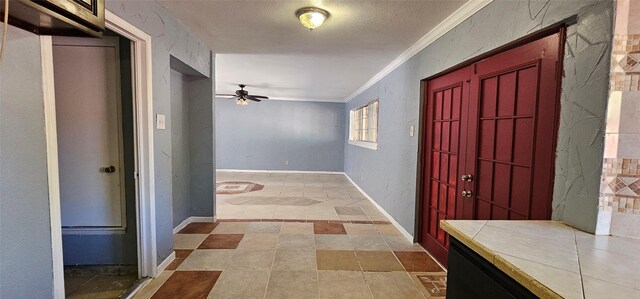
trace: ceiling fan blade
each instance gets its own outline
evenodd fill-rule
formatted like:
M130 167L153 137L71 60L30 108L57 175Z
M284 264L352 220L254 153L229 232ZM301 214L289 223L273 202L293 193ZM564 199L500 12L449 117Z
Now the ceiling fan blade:
M251 100L257 102L261 102L261 100L256 98L257 97L251 96L247 96L246 99Z
M253 95L249 95L252 97L260 99L267 99L269 98L265 96Z
M216 97L235 97L238 95L232 94L215 94Z

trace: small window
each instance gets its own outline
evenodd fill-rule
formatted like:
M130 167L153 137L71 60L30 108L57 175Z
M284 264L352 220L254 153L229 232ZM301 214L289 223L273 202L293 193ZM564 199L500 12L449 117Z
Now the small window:
M378 135L378 121L379 101L375 100L366 105L350 111L350 124L349 143L352 144L372 149L377 149Z

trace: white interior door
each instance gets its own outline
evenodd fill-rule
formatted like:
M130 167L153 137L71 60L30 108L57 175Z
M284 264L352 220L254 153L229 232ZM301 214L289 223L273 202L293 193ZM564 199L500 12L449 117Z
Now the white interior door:
M102 39L86 38L54 38L53 53L59 163L62 227L67 228L122 229L126 226L122 168L122 140L121 136L119 54L117 38L106 37Z

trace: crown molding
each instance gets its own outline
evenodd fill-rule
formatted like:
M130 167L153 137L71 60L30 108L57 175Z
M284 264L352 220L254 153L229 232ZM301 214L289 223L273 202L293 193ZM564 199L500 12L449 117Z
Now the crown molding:
M357 90L345 99L344 102L348 102L378 82L407 61L419 52L434 42L448 32L493 1L494 0L470 0L431 30L410 47Z
M333 99L325 99L317 98L319 99L313 98L301 98L281 97L270 97L269 100L282 101L293 101L314 102L338 102L342 104L343 100L339 98Z
M288 101L309 102L334 103L344 103L344 100L339 98L333 99L310 98L302 98L280 97L269 97L268 101ZM222 100L224 99L227 100L231 99L231 97L221 96L215 96L215 99Z

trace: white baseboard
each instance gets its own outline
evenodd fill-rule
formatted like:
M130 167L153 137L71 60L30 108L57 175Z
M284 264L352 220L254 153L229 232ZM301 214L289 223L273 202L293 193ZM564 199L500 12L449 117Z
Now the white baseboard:
M159 264L157 268L157 272L158 274L165 270L168 265L175 259L175 251L174 251L161 263Z
M186 219L173 229L173 234L177 233L189 224L193 222L214 222L217 220L215 216L213 217L207 217L191 216Z
M175 234L177 233L185 227L190 223L192 222L190 218L191 217L187 218L183 221L177 226L173 228L173 234Z
M191 219L191 222L214 222L216 221L216 217L206 217L196 216L192 216L188 218Z
M288 170L257 170L235 169L216 169L216 171L221 172L234 172L253 173L251 172L260 173L297 173L302 174L306 173L313 174L344 174L344 172L324 171L310 171Z
M380 212L386 216L389 220L403 235L409 242L414 243L414 237L401 226L389 213L376 202L359 186L345 173L343 173L348 180L375 206Z
M596 231L595 232L596 235L610 235L611 229L612 211L599 211L597 215Z
M122 298L127 299L133 299L138 292L140 291L153 280L153 278L145 277L141 277L140 280L136 282L135 287L134 289L130 290L122 296Z

